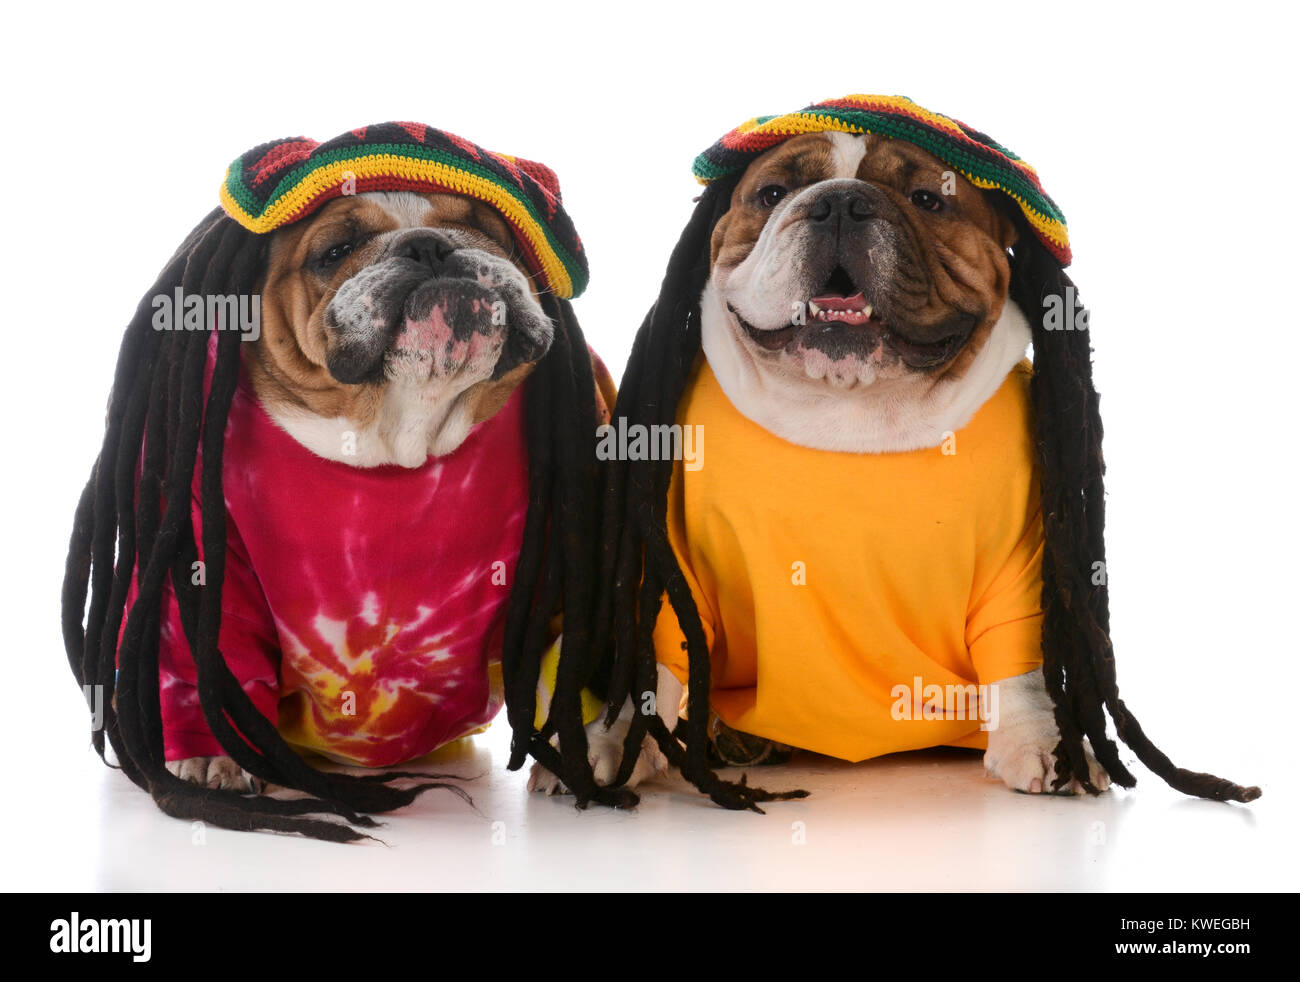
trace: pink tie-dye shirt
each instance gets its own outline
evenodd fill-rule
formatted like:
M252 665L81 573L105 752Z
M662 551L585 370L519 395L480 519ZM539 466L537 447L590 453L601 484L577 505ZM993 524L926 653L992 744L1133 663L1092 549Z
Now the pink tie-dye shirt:
M391 466L360 468L319 457L295 441L268 416L244 376L234 398L227 428L224 473L228 538L220 645L225 661L259 710L294 744L348 763L377 767L408 761L486 725L501 708L500 661L504 616L522 536L528 497L524 417L526 381L493 418L475 426L458 450L413 469ZM222 754L200 711L195 669L170 584L166 586L160 640L160 680L166 760ZM603 419L613 399L608 373L593 352ZM196 527L200 524L197 470L192 495Z

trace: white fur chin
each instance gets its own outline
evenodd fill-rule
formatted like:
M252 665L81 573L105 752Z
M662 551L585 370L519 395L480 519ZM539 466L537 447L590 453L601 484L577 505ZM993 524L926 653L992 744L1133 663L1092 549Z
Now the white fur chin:
M344 417L328 418L298 412L282 407L264 406L272 419L301 445L321 457L358 467L394 465L410 468L421 467L430 456L445 456L458 448L473 428L470 413L458 395L449 400L432 396L425 387L391 382L386 388L382 407L376 419L364 427Z
M710 280L701 298L703 352L724 393L741 414L786 441L812 449L856 453L902 452L941 445L947 433L959 431L997 390L1012 368L1024 357L1032 332L1023 312L1009 299L985 344L963 377L923 387L901 380L844 389L803 379L775 378L761 367L735 335L731 316Z

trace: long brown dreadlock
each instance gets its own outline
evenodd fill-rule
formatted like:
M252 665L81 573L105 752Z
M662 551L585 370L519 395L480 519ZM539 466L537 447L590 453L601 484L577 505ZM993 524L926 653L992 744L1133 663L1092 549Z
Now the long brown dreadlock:
M218 331L215 364L206 401L203 387L211 337L207 331L156 331L152 325L152 297L179 289L186 295L254 295L262 282L268 235L252 233L216 209L195 228L142 299L125 332L111 389L103 445L76 509L62 593L62 628L69 662L78 684L102 692L103 726L92 734L95 750L104 758L106 735L121 769L169 815L238 830L269 830L340 842L369 837L349 826L376 827L369 815L405 806L426 790L445 787L469 800L463 789L425 773L396 771L364 776L321 772L309 765L290 747L244 692L218 650L227 539L223 489L223 442L240 366L240 333ZM586 800L621 806L636 802L630 790L598 787L589 765L575 680L600 681L592 626L599 519L595 387L587 345L568 301L544 292L540 301L555 327L553 345L526 382L530 493L522 545L506 613L502 665L508 718L513 730L511 770L532 754ZM201 708L213 735L236 764L263 781L306 792L309 797L287 800L200 787L176 777L165 768L159 684L159 640L163 587L169 580L175 592L186 640L196 665ZM536 689L549 620L563 608L565 638L560 669L561 688L542 731L535 729ZM190 570L200 554L188 493L200 447L202 556L207 568L203 586L191 584ZM126 602L134 573L138 592L128 612ZM559 732L563 754L546 742L552 732ZM413 786L392 786L397 779L414 779Z
M1046 544L1043 571L1043 669L1060 733L1053 790L1061 790L1074 776L1089 793L1099 792L1090 782L1083 741L1084 735L1113 780L1125 788L1137 783L1105 731L1108 711L1119 736L1153 772L1182 793L1224 801L1252 801L1261 790L1177 767L1149 740L1118 694L1110 631L1106 582L1092 583L1095 562L1104 562L1104 488L1098 396L1092 384L1090 347L1086 331L1047 331L1042 318L1034 316L1032 387ZM803 793L775 794L718 779L707 763L710 672L709 653L699 612L666 535L667 497L674 461L615 461L607 473L601 581L603 588L598 630L612 623L616 646L609 686L610 722L624 699L655 690L656 664L652 634L665 592L683 633L689 658L687 719L676 729L684 748L654 714L633 716L616 784L629 779L642 738L648 732L688 779L724 807L757 809L756 802ZM630 424L671 424L701 346L700 299L709 275L710 239L742 174L734 173L709 182L673 252L657 300L638 332L614 413ZM1011 257L1011 297L1026 313L1041 312L1044 296L1068 297L1073 286L1062 267L1017 213L1020 235Z

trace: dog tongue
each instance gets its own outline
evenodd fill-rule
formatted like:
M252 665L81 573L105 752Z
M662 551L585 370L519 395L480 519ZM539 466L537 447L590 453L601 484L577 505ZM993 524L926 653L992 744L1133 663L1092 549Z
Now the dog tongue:
M811 302L823 310L828 310L859 312L864 310L867 305L864 295L860 292L850 297L831 295L820 296L812 298Z

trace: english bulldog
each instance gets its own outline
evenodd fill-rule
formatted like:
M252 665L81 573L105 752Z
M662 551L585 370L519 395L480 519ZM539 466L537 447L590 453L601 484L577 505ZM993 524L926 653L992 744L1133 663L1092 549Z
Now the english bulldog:
M678 423L703 426L707 453L698 471L674 471L668 532L707 632L713 671L710 729L717 764L783 760L791 746L852 760L943 743L983 748L986 772L1012 789L1033 794L1051 791L1059 734L1038 651L1041 536L1029 414L1026 313L1009 300L1009 251L1018 237L1005 194L982 188L915 143L874 134L827 131L791 136L749 161L711 235L708 280L699 299L702 357L678 408ZM951 702L930 733L912 728L925 700L913 697L912 665L932 679L969 686L996 716L975 727L954 722ZM685 643L664 603L655 632L658 669L657 712L671 731L683 701ZM613 780L634 707L631 699L613 728L592 723L587 736L598 779ZM997 567L971 541L1000 521ZM1089 781L1104 791L1110 778L1088 749ZM553 793L564 786L538 766L531 786ZM650 760L633 773L632 784L657 771ZM807 581L791 585L789 576L805 559ZM1083 785L1073 778L1059 790L1078 794ZM853 610L870 610L870 623L855 622ZM648 738L643 759L657 754Z
M268 418L307 452L350 468L422 468L430 459L454 455L476 425L495 417L550 347L554 328L538 302L537 287L512 257L513 237L497 211L480 201L447 193L369 192L332 201L312 218L272 234L261 296L261 336L247 347L244 361L251 393ZM167 761L168 770L187 780L211 787L245 789L258 783L225 755L198 755ZM362 508L419 507L419 502L362 501ZM364 594L354 597L359 611L368 599Z
M105 679L117 637L116 676L130 691L106 728L126 772L175 815L345 839L357 833L295 818L292 806L243 809L226 797L178 794L170 775L205 788L243 792L263 788L237 761L262 757L268 773L349 811L385 810L411 799L410 791L314 776L283 745L357 766L386 769L482 729L510 702L502 661L534 671L544 698L560 655L549 610L534 595L539 581L579 558L543 544L547 504L595 487L595 453L551 463L552 443L591 441L614 396L607 371L585 342L567 300L586 286L586 259L548 167L500 154L420 123L385 123L350 131L324 144L298 137L262 145L235 160L221 188L221 203L175 255L126 331L104 445L136 465L138 511L109 497L122 486L102 455L78 510L64 594L65 639L79 681ZM219 446L222 501L216 502L207 462ZM219 635L212 649L211 596L219 589ZM95 545L114 538L123 544L116 564ZM166 527L157 535L148 503L152 494ZM546 494L532 488L540 457ZM241 737L257 754L230 752ZM512 726L541 725L519 713ZM156 688L138 677L157 671ZM81 629L89 580L90 613Z

